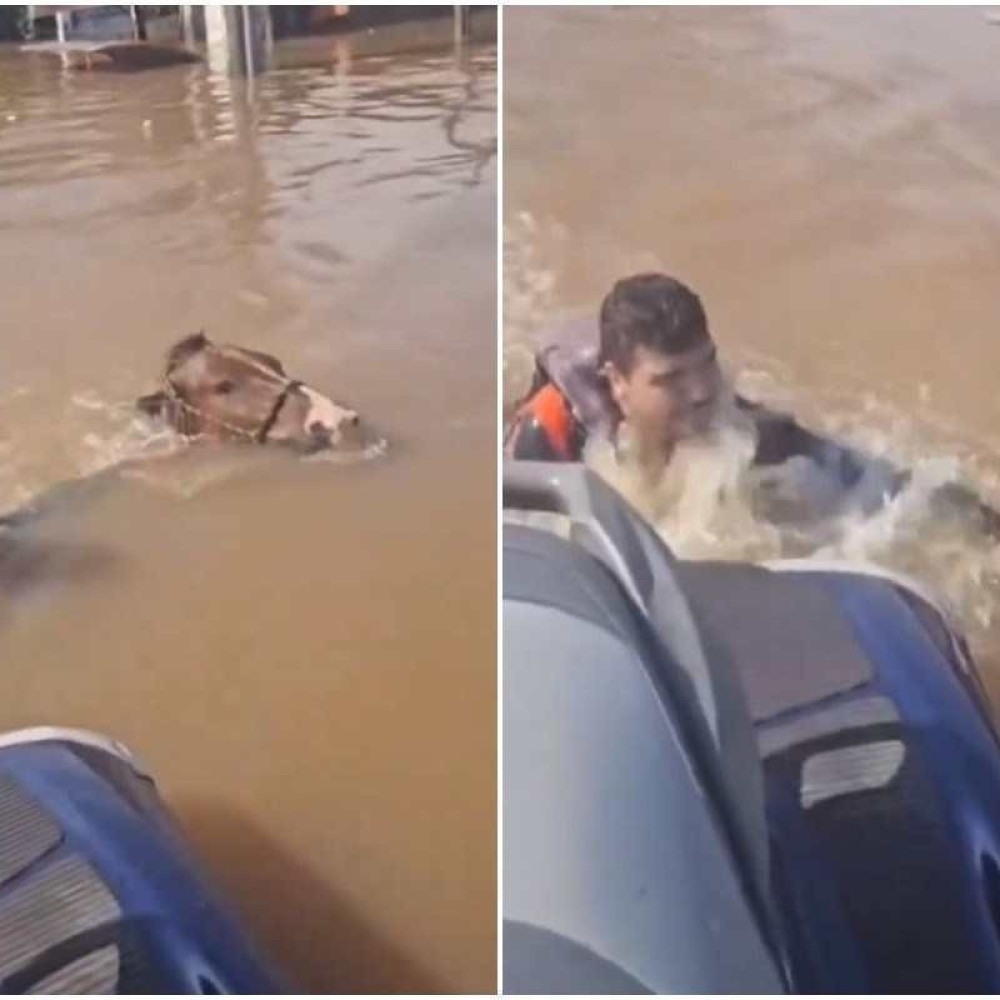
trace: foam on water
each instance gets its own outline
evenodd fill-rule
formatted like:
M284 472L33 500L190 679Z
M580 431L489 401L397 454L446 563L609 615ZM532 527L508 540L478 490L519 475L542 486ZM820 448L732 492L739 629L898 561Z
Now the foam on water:
M942 485L970 482L955 456L927 456L911 464L912 480L895 497L885 497L873 514L867 504L851 503L838 511L836 486L809 460L797 459L763 470L752 467L753 438L738 428L715 433L710 441L682 447L661 475L651 478L604 442L589 446L586 461L622 493L654 525L675 552L683 558L763 561L784 558L836 560L871 564L914 577L981 644L1000 648L995 632L1000 608L1000 548L959 510L949 510L934 498Z
M64 481L89 477L113 468L120 468L123 476L181 499L189 499L213 486L226 482L258 465L262 450L243 446L205 450L192 448L192 443L164 425L136 413L134 402L107 400L92 390L81 390L70 397L66 421L60 422L58 438L53 438L48 461L40 463L38 441L32 441L30 449L16 439L0 440L0 510L12 511L28 503ZM316 453L301 460L343 466L370 461L385 455L388 442L380 437L361 448Z
M388 441L383 437L379 437L360 448L334 449L321 451L305 456L303 460L311 464L352 465L370 461L384 456L388 450Z

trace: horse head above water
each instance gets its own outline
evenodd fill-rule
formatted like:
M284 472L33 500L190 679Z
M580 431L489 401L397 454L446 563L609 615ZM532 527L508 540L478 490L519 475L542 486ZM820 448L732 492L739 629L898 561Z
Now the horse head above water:
M165 419L175 431L189 438L284 444L305 452L360 445L360 418L355 411L331 400L299 380L288 377L280 361L265 353L236 346L215 344L201 332L178 341L167 353L161 389L137 400L138 409L150 416Z

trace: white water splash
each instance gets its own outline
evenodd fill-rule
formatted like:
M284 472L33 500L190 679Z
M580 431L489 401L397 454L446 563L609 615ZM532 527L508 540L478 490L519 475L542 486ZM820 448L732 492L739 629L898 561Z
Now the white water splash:
M810 558L823 562L838 560L871 564L915 578L978 642L996 646L996 637L989 634L997 622L1000 605L1000 548L995 540L985 538L967 513L943 505L937 492L941 486L962 481L960 462L949 456L924 458L911 465L912 479L895 497L885 497L872 514L871 497L845 499L839 489L811 460L794 459L779 466L760 469L752 466L753 438L736 428L681 448L660 476L650 479L625 455L603 442L588 446L586 461L629 500L654 525L674 552L683 558L763 561L785 558Z
M504 229L504 270L503 287L504 321L502 393L505 414L509 415L510 409L528 390L534 368L534 346L532 338L555 312L555 274L541 266L536 245L538 225L530 213L522 212Z
M258 449L239 446L223 449L200 450L167 426L138 414L132 401L109 400L93 389L82 389L71 395L65 405L65 418L56 423L43 419L45 408L36 405L29 416L12 408L29 393L19 389L0 400L8 425L28 428L19 435L0 439L0 510L7 512L19 509L65 481L90 477L110 469L120 469L122 476L184 501L256 467L264 457ZM363 449L317 453L306 460L341 465L373 460L385 454L388 442L379 438Z
M304 457L304 461L314 464L352 465L374 460L385 455L388 450L388 443L386 439L381 437L360 448L335 449L320 451Z

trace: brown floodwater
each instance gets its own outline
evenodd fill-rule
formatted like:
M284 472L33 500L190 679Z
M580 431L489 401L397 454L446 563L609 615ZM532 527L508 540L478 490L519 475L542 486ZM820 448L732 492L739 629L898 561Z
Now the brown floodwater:
M0 728L46 723L97 728L125 742L148 762L169 804L267 952L307 991L492 992L495 982L495 456L496 50L490 46L351 59L350 40L340 37L314 65L274 70L249 84L215 77L196 65L129 75L69 73L47 58L0 51L0 344L0 507L12 507L61 483L131 458L130 471L51 514L27 552L5 550ZM166 348L201 327L216 338L270 351L296 376L357 407L388 442L384 453L349 461L303 461L244 448L182 449L136 419L131 401L155 385Z
M523 389L532 349L553 319L567 313L592 313L616 277L638 270L663 269L685 280L700 293L733 375L748 394L798 413L802 421L947 476L960 475L996 506L1000 448L1000 299L996 277L1000 271L1000 27L984 8L943 7L607 8L505 10L504 395L508 407ZM918 532L883 523L859 527L842 551L913 572L956 607L964 621L991 648L998 640L997 544L942 528L933 544ZM992 688L1000 692L1000 659L990 659Z

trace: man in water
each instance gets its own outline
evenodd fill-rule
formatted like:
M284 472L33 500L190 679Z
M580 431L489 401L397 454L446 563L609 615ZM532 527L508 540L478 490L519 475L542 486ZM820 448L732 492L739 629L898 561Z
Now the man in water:
M700 298L681 281L663 274L647 272L618 280L601 305L597 339L592 328L575 326L559 331L538 356L534 382L506 434L505 453L512 458L554 461L580 461L587 446L598 439L609 444L620 461L628 457L651 479L660 475L689 443L711 439L722 427L739 425L748 431L752 446L751 465L757 469L782 466L795 459L835 487L840 511L849 503L870 513L907 484L909 474L812 433L792 419L734 395L719 366L716 348ZM946 491L965 506L970 500L990 533L1000 537L1000 517L954 484Z

